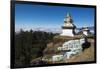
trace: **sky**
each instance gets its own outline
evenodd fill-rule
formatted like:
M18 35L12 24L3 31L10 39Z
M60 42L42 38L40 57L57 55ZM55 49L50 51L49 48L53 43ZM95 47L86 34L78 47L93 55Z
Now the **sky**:
M19 31L21 28L25 30L34 29L39 29L46 30L44 29L51 30L49 29L53 30L57 30L61 29L61 25L62 27L64 23L64 17L68 14L66 13L70 13L74 22L73 22L76 26L76 27L80 28L78 27L89 26L94 26L94 8L85 8L75 7L55 6L39 5L22 4L16 4L15 7L15 31Z

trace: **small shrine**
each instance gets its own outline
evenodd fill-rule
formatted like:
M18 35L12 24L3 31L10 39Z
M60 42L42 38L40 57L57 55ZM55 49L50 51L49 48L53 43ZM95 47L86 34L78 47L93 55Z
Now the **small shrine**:
M90 34L90 29L89 31L88 27L83 27L82 30L83 34L87 36Z

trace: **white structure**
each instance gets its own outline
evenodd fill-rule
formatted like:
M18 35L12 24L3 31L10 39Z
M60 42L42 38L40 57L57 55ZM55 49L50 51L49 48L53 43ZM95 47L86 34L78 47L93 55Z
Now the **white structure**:
M65 51L69 50L69 52L66 52L64 55L65 58L66 56L68 60L72 54L73 55L83 52L82 51L82 45L85 41L85 39L83 37L82 39L72 40L65 42L62 47L58 47L58 50L67 50Z
M64 59L63 55L55 55L53 56L52 57L52 61L56 62L54 61L60 61Z
M74 36L75 32L75 28L77 27L73 24L73 21L70 14L68 12L67 15L64 20L64 25L62 27L62 33L59 35L64 36Z
M85 41L85 39L83 38L81 39L74 40L70 40L66 42L63 42L65 43L61 46L63 47L58 47L58 50L73 50L76 49L74 50L79 49L83 47L81 47L82 45Z
M89 35L90 29L89 31L88 27L83 27L82 30L83 34L87 36Z
M64 55L64 57L68 59L73 55L78 54L78 52L70 51L72 52L66 52Z

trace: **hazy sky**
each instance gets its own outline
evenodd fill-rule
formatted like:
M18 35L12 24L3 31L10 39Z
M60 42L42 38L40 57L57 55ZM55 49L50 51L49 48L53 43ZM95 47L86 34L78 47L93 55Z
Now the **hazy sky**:
M84 8L74 7L70 7L54 6L50 6L38 5L22 4L16 4L15 9L15 30L17 30L17 32L20 28L24 29L28 30L26 29L30 29L33 28L31 29L38 28L52 28L50 29L57 28L61 28L62 24L63 26L64 20L64 18L66 15L68 11L71 15L75 25L78 27L87 26L94 26L94 8Z

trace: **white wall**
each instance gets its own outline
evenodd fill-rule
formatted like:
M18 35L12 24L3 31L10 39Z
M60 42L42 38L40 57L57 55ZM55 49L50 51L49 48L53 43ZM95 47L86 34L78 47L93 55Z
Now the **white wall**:
M9 1L11 0L0 0L0 69L9 69L10 63L10 3ZM100 36L97 37L98 42L97 45L98 45L97 50L97 64L91 64L77 65L60 66L45 67L33 68L36 69L52 69L50 68L55 69L99 69L100 67L100 41L99 43L100 39ZM100 35L100 30L99 32L100 28L100 0L30 0L31 1L38 1L51 2L64 3L79 4L84 4L93 5L97 5L97 15L98 13L97 18L97 23L98 23L97 27L98 31L97 29L98 34L96 35ZM30 1L28 0L26 0L28 1ZM31 69L33 69L32 67Z
M73 31L72 29L62 29L61 37L62 36L74 36Z
M52 57L52 61L55 61L53 62L63 60L63 55L53 55Z
M88 34L88 32L87 31L83 31L83 34L87 36Z

